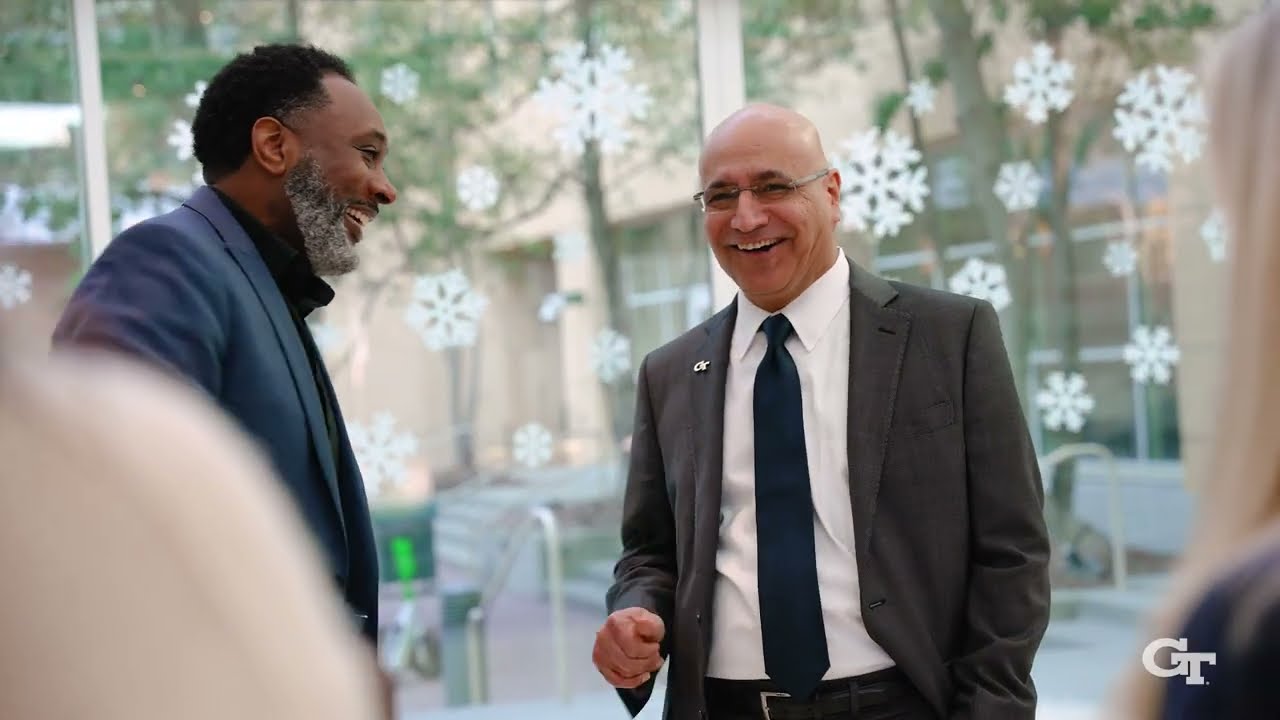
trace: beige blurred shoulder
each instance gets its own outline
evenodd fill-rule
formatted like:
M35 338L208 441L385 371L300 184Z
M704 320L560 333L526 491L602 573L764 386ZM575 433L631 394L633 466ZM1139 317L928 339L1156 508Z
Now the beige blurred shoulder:
M95 718L181 717L196 720L360 719L376 717L375 685L367 653L349 626L302 524L260 453L215 407L193 389L120 360L68 355L35 361L0 360L0 573L5 579L5 612L0 615L0 717Z

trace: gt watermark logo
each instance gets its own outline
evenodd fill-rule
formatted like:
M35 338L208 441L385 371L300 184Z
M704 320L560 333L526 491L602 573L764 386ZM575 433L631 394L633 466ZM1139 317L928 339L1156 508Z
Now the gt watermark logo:
M1186 685L1207 685L1202 673L1203 664L1216 665L1216 653L1196 652L1187 652L1187 639L1158 638L1147 645L1143 652L1142 659L1144 668L1152 675L1163 678L1169 678L1181 675L1186 677ZM1169 653L1170 667L1161 667L1157 662L1156 656L1163 648L1170 648L1176 652Z

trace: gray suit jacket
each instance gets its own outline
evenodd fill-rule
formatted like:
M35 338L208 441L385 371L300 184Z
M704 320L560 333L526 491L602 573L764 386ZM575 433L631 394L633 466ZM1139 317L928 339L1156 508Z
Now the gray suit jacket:
M848 457L862 612L867 630L942 717L987 720L1033 720L1037 696L1029 672L1049 615L1048 539L1042 513L1043 493L1035 454L1021 410L995 312L988 302L880 279L851 263L851 334L848 415ZM705 718L703 684L709 651L721 503L725 381L737 303L648 355L642 363L622 527L623 550L607 600L610 611L639 606L657 613L666 624L667 688L665 718ZM638 713L652 694L652 681L639 689L619 691L632 714ZM707 371L694 373L694 363L708 361Z

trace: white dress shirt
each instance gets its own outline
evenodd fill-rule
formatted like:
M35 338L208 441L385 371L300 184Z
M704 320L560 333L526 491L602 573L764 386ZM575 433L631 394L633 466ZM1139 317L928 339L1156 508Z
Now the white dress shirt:
M861 615L847 449L847 421L850 347L849 265L841 251L835 263L811 286L782 310L796 330L785 345L794 359L800 379L808 469L815 512L814 526L817 570L830 665L824 679L846 678L893 666L894 662L866 631ZM718 678L745 680L766 679L757 584L757 532L755 506L753 391L755 375L768 343L758 327L769 314L738 293L737 318L731 342L725 402L722 511L714 593L713 630L707 675Z

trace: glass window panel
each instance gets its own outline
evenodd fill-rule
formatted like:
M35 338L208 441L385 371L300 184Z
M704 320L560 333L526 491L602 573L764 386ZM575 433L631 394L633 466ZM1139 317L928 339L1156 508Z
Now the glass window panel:
M87 241L82 232L79 156L81 116L75 81L75 54L69 2L20 1L6 3L0 11L0 26L5 28L5 41L0 47L0 327L12 345L38 350L47 347L53 324L80 272Z
M202 182L187 136L201 82L236 53L268 41L300 39L342 55L381 111L391 140L385 169L401 195L367 230L359 272L334 281L338 299L309 319L323 347L349 428L384 429L387 435L359 452L382 546L387 647L394 649L404 607L414 608L417 632L408 654L384 658L399 669L403 714L462 702L441 678L439 647L443 588L492 582L510 541L526 544L486 622L490 701L529 702L556 694L558 666L526 658L546 658L550 642L544 568L534 537L510 535L530 504L556 507L570 587L578 590L567 612L570 681L575 689L598 687L598 676L587 660L609 578L600 569L617 559L621 474L633 421L636 372L643 355L711 314L709 257L691 196L696 189L700 129L692 0L617 3L600 0L357 0L252 0L202 2L97 2L110 154L110 181L118 228L175 206ZM396 536L412 539L419 579L397 587ZM449 327L410 321L412 307L459 320ZM602 717L624 713L612 693L597 692ZM391 462L380 471L369 461L379 453ZM434 521L415 514L430 507Z
M1002 3L999 13L971 3L789 3L772 0L741 0L748 99L785 103L812 117L837 165L852 141L889 136L920 155L893 167L906 153L845 156L842 170L847 194L870 184L868 212L844 228L843 245L867 247L877 273L994 298L1008 291L1000 321L1038 451L1043 455L1070 443L1098 443L1119 457L1123 476L1142 487L1123 491L1126 526L1146 528L1124 547L1145 582L1160 582L1186 533L1185 512L1170 513L1165 523L1147 515L1193 501L1184 486L1209 480L1187 477L1186 468L1202 467L1213 410L1194 389L1212 382L1225 339L1208 312L1198 311L1223 274L1200 231L1211 212L1203 157L1161 156L1159 147L1122 145L1125 84L1157 65L1185 69L1193 75L1192 92L1200 91L1201 51L1257 3L1210 2L1185 15L1109 4L1109 14L1080 15L1098 10L1030 2ZM1089 511L1106 481L1098 463L1047 479L1049 519L1059 548L1053 571L1054 587L1081 586L1101 592L1113 581L1106 558L1112 531L1106 514ZM1037 683L1048 706L1098 708L1111 675L1130 660L1132 623L1128 617L1110 636L1124 642L1089 641L1095 671L1085 685L1066 669L1068 649L1053 642L1058 633L1080 639L1085 626L1055 619L1037 667ZM1040 43L1075 67L1061 104L1038 106L1023 99L1012 69ZM1050 413L1038 400L1055 373L1080 374L1094 403L1078 430L1046 427ZM880 180L927 167L927 197L917 205L909 202L910 183ZM1004 280L954 285L975 262L998 266ZM886 197L889 214L906 209L903 227L876 227ZM1157 360L1164 342L1181 350L1179 362ZM1136 594L1137 604L1156 598Z

